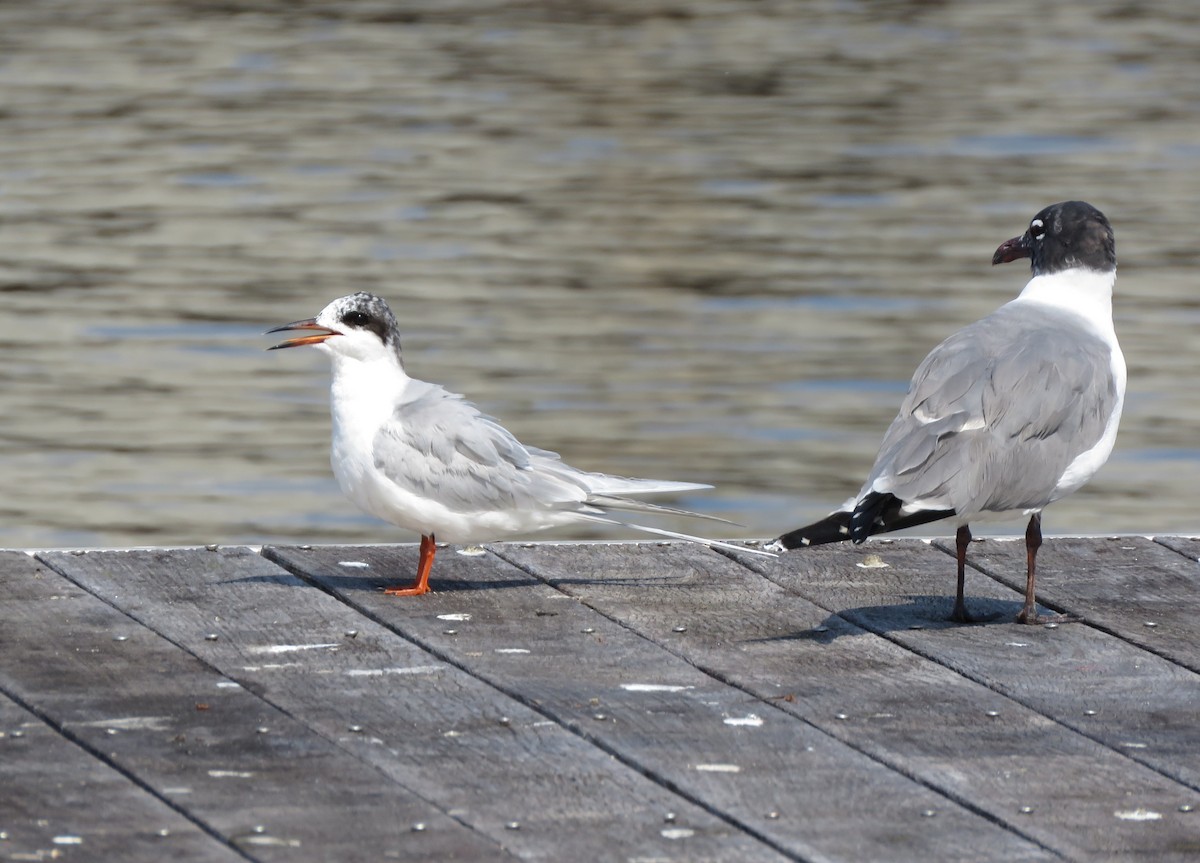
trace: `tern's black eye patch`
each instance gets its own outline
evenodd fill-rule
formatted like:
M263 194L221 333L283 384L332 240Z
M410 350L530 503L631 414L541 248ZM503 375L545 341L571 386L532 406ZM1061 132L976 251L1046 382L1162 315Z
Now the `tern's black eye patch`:
M377 311L368 307L365 311L360 303L358 306L347 309L339 315L339 320L346 328L371 332L375 334L381 342L386 344L390 337L395 339L395 332L389 333L389 328L394 330L395 323L385 305Z
M397 321L384 300L365 292L358 293L341 298L327 307L339 326L347 331L370 332L377 336L381 343L399 349L399 338Z

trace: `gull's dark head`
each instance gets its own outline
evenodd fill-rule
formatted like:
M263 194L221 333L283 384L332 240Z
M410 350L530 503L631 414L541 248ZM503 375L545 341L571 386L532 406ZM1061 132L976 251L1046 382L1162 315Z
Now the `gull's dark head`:
M371 293L359 292L333 300L314 318L298 321L271 329L270 333L290 331L312 331L306 335L290 338L268 349L272 350L309 345L317 346L332 354L367 360L387 355L400 356L399 328L395 317L385 301Z
M1026 232L1003 243L996 251L992 260L993 265L1030 257L1033 275L1047 275L1074 268L1085 268L1105 272L1114 271L1116 266L1115 243L1112 229L1104 214L1088 203L1080 201L1066 201L1046 207L1033 217Z

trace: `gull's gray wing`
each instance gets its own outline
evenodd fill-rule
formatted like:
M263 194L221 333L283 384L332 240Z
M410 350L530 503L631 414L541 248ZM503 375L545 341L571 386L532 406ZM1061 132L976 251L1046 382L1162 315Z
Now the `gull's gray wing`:
M929 354L917 369L902 407L886 434L871 474L859 497L871 491L888 493L921 509L951 509L961 515L1042 508L1069 464L1099 441L1118 400L1108 344L1067 312L1012 303L951 336Z
M588 496L579 472L561 462L558 454L522 445L510 432L465 399L435 385L413 380L389 422L383 425L374 438L374 464L395 484L460 512L510 508L551 509L582 502Z

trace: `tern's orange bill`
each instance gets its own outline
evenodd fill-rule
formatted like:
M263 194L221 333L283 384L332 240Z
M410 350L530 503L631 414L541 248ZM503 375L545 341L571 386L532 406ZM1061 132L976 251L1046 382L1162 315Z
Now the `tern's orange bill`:
M267 349L271 350L318 344L335 335L342 335L338 331L327 328L316 323L315 319L306 319L279 326L266 332L271 333L302 330L314 330L318 332L309 335L288 339Z

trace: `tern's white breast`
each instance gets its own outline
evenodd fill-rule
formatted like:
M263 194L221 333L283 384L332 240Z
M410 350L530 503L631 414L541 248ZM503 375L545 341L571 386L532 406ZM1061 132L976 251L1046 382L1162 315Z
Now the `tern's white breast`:
M397 423L396 406L402 403L409 387L425 385L408 377L394 361L365 361L335 356L331 392L332 435L331 465L342 491L358 508L392 524L451 542L475 542L534 532L572 521L576 517L568 510L559 510L552 507L506 508L483 506L473 510L454 509L436 496L436 489L422 491L403 482L403 471L387 470L387 465L377 466L377 435L385 425ZM402 428L393 429L402 437Z

